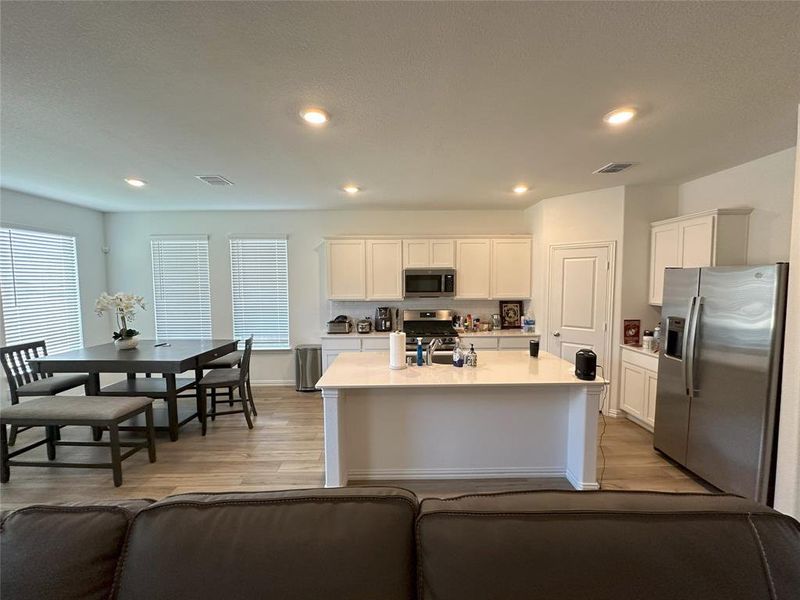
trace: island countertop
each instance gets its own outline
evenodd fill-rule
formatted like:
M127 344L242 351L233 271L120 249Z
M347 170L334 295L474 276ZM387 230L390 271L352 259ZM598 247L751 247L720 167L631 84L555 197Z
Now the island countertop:
M316 387L322 389L394 388L401 387L412 388L476 386L602 386L607 382L599 376L593 381L579 380L574 374L574 365L547 352L541 352L538 358L531 358L527 350L516 351L483 351L478 353L478 366L458 368L448 365L413 366L400 370L389 370L389 356L387 352L343 353L336 358L317 383Z

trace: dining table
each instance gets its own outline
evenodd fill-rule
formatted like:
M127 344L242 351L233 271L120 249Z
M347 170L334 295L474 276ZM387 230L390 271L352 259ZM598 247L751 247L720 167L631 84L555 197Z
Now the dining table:
M141 339L136 347L131 349L120 349L113 343L102 344L62 353L31 358L28 362L31 368L41 373L87 373L89 377L87 385L87 395L96 396L104 395L100 385L100 374L126 374L126 381L115 386L127 386L127 391L123 388L125 395L148 396L146 382L152 389L154 381L145 382L141 377L137 379L136 374L160 374L165 381L156 397L165 399L167 406L167 429L171 440L176 441L179 436L179 428L197 416L196 412L183 419L179 418L178 403L179 392L176 382L177 375L192 370L195 383L203 377L203 365L236 350L238 339L208 339L200 340L178 339Z

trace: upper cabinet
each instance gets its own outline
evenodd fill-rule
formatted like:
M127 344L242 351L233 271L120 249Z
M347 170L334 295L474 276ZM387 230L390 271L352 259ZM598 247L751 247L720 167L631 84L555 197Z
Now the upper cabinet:
M455 268L454 240L450 239L407 239L402 241L403 247L403 268Z
M746 264L749 217L752 209L720 209L651 223L650 273L649 300L650 304L661 305L663 300L664 268L675 267L681 268L736 265Z
M520 299L529 298L531 294L531 239L492 239L491 297L495 299Z
M457 289L456 296L461 299L486 299L491 298L491 263L492 239L461 239L456 241L456 285Z
M401 300L403 296L402 268L403 262L402 255L403 245L401 240L381 239L383 240L366 240L366 300Z
M403 270L407 268L456 268L456 297L463 299L528 299L531 293L532 238L524 236L507 236L453 239L437 238L407 238L387 236L367 239L333 238L326 240L327 260L327 297L331 300L356 300L397 301L403 299Z
M364 240L331 240L326 243L327 255L327 282L328 298L332 300L364 300L366 296L366 244Z

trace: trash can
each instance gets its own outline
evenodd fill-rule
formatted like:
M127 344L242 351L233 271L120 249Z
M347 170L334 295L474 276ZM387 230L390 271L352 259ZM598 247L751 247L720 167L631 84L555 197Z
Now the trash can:
M316 391L315 385L321 376L322 370L322 352L321 345L308 345L300 345L296 347L296 391Z

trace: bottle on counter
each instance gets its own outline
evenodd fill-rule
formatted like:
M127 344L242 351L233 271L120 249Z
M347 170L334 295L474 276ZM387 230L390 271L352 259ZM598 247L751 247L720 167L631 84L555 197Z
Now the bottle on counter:
M660 351L661 343L661 339L662 331L661 322L659 321L657 325L653 331L653 346L652 351L656 352Z
M464 353L460 346L460 342L458 340L455 344L453 351L453 366L459 368L464 366Z
M477 367L477 355L474 349L474 344L470 344L470 349L466 356L465 361L466 366L471 367Z
M417 341L416 356L417 366L424 366L424 361L422 341L422 337L416 337Z

